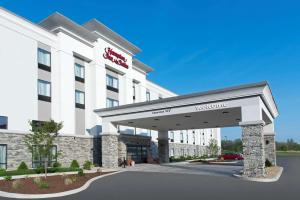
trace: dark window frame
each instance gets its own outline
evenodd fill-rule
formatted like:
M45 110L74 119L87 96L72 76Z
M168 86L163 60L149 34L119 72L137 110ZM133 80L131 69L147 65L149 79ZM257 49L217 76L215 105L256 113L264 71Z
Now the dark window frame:
M75 107L81 109L85 109L85 92L79 90L75 90ZM76 102L76 92L79 92L84 94L84 103L83 104L79 103Z
M113 84L111 85L108 84L106 80L106 84L107 88L106 86L107 89L118 93L119 91L119 79L118 78L108 74L106 74L106 78L111 78L112 80L112 84L114 80L117 80L117 88L113 87Z
M48 51L44 49L40 48L38 48L38 53L40 51L44 52L49 53L50 57L50 66L45 65L41 63L39 63L39 60L37 56L38 65L38 68L46 71L51 72L51 68L52 62L51 61L52 57L51 52Z
M42 160L41 156L39 156L39 160L38 161L34 161L34 153L32 153L32 168L37 168L39 166L43 166L44 162ZM50 162L48 159L48 167L50 167L54 164L53 163L57 162L57 153L58 153L57 149L57 145L52 145L52 147L55 147L55 160L51 160ZM32 147L32 152L34 152L34 149L33 149L35 146L39 146L37 145L33 145ZM41 165L36 165L35 167L34 163L38 163ZM43 146L42 144L41 146Z
M44 101L47 102L51 102L52 92L52 86L51 82L40 79L38 79L38 85L40 80L42 82L49 83L50 85L50 96L47 96L39 94L39 90L38 92L38 100ZM40 90L38 88L36 89Z
M77 76L75 73L75 80L79 82L85 83L85 66L75 62L74 65L74 72L75 70L76 65L78 65L83 68L84 72L83 75L84 77Z
M1 117L6 118L6 125L0 125L0 129L7 130L8 128L8 117L6 116L0 116ZM2 126L3 126L3 127L2 128Z
M108 99L109 100L113 102L118 102L118 105L116 105L119 106L119 100L114 99L107 97L106 100L107 98L106 103ZM112 107L116 107L116 106L112 106Z
M5 149L6 153L5 151L6 156L5 159L5 163L0 163L1 165L5 165L5 169L7 169L7 154L8 156L7 150L8 152L7 148L7 144L0 144L0 146L5 146ZM1 169L1 168L0 167L0 169Z

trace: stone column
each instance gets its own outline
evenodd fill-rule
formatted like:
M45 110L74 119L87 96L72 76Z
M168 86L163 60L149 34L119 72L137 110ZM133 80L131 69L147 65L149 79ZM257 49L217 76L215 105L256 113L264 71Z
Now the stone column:
M265 156L264 143L263 132L264 122L262 121L259 121L255 122L241 122L240 125L242 128L242 136L243 148L244 164L243 175L249 177L261 177L265 176Z
M265 152L265 159L270 161L273 166L276 166L276 149L275 138L275 134L266 134L265 132L264 137L264 142L265 148L264 146Z
M109 168L117 168L118 166L118 135L116 134L103 134L101 138L102 144L102 167Z
M159 159L160 163L169 163L169 146L168 131L159 131L158 134L158 149Z

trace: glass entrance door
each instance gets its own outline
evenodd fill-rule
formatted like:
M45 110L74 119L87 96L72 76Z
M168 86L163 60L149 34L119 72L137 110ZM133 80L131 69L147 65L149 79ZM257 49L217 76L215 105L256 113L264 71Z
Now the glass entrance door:
M147 148L146 146L132 145L127 145L127 159L130 159L135 161L135 163L146 163L147 161Z

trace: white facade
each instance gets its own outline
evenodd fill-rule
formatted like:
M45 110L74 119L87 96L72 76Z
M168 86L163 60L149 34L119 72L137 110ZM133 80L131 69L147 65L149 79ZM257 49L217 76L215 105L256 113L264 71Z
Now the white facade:
M30 127L28 121L33 120L43 121L51 119L63 122L62 134L77 135L96 135L101 134L102 121L93 110L106 107L108 99L113 100L120 105L135 103L169 97L177 95L162 87L147 80L147 74L152 71L150 67L134 58L141 50L96 20L92 20L82 26L56 12L39 24L32 23L0 7L0 41L1 45L0 52L1 63L0 68L0 89L1 93L0 104L0 116L5 116L8 120L7 129L14 131L28 131ZM174 138L173 133L169 132L169 138L175 143L194 144L208 146L210 139L216 139L220 147L221 140L219 128L210 129L174 131ZM150 130L121 126L119 132L129 134L138 134L151 136L153 141L157 141L158 133ZM50 72L39 67L38 60L38 48L51 53L51 61ZM38 93L38 79L51 83L51 97L47 100L41 100ZM75 63L84 66L84 81L75 80L75 72L74 67ZM107 75L118 79L118 87L108 89L107 84ZM84 92L84 103L78 107L75 101L75 91ZM108 48L113 50L112 58L118 61L113 62L103 56ZM126 64L115 64L121 62Z

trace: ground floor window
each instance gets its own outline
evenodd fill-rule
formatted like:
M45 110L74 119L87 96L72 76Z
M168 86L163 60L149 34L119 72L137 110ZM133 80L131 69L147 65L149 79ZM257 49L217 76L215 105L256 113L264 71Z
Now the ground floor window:
M7 129L8 119L6 116L0 116L0 129Z
M5 144L0 144L0 169L6 169L7 167L7 145Z
M137 163L146 163L147 161L147 148L146 146L134 145L127 145L127 160L134 160L136 164Z
M42 147L43 149L43 146L39 146L35 145L33 146L32 161L32 167L35 168L39 167L44 166L45 157L39 152ZM51 147L50 154L46 157L48 157L48 167L52 166L56 161L57 163L57 147L58 146L54 145Z

